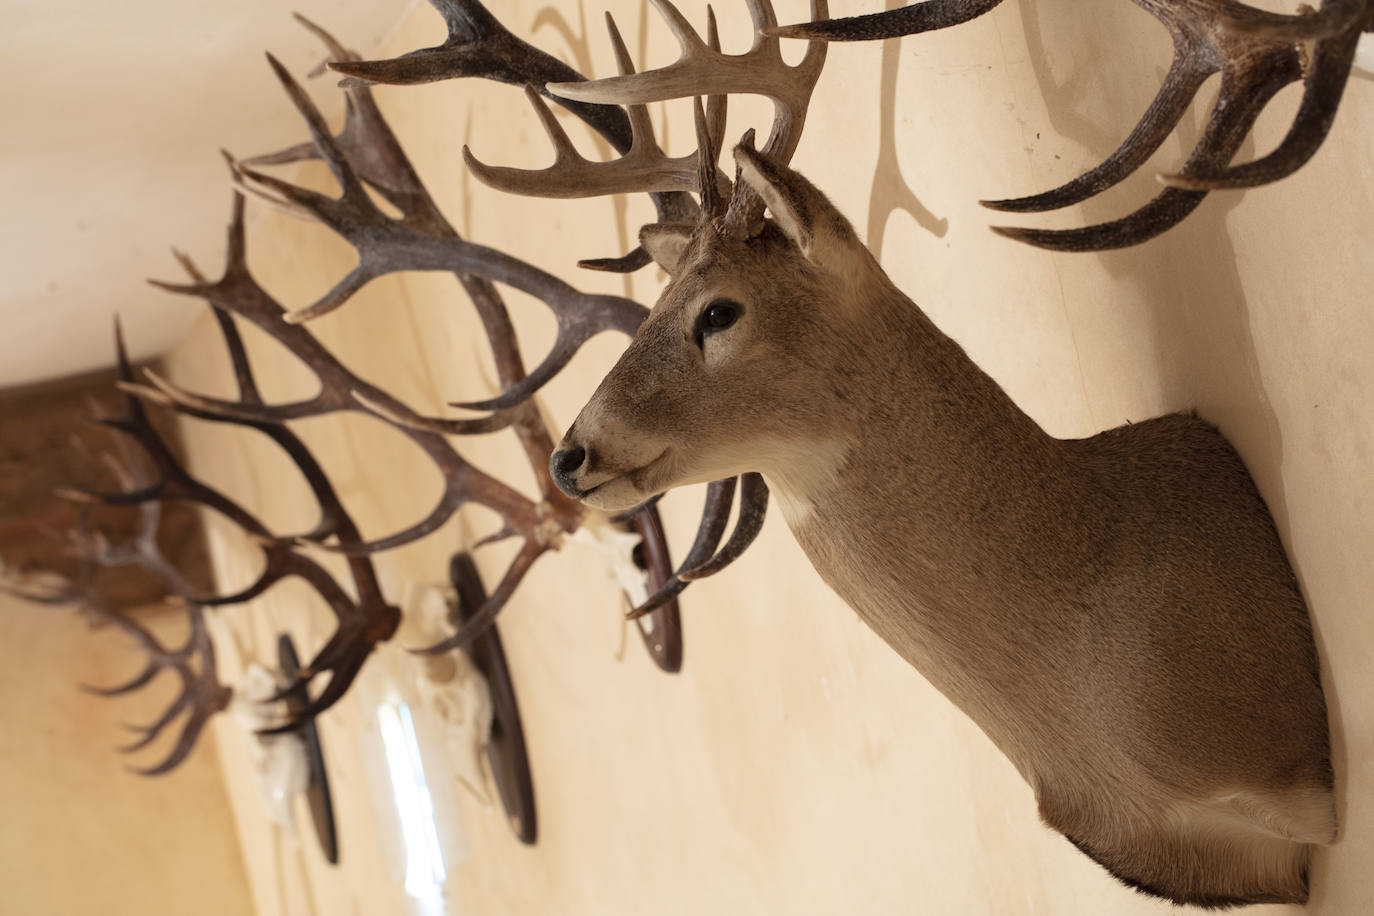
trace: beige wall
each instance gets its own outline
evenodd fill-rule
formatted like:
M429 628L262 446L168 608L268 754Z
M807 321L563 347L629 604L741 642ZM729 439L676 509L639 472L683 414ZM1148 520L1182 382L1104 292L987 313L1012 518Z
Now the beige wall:
M248 885L212 739L171 775L154 780L127 773L114 748L131 740L118 723L154 721L173 688L160 679L144 693L108 702L77 690L78 682L111 686L138 673L142 657L124 637L110 630L92 632L75 611L31 605L0 593L0 701L5 711L0 736L0 915L19 916L241 916L252 911ZM176 640L175 615L157 614L146 617L160 638Z
M1165 33L1125 0L1092 5L1012 0L980 20L925 40L833 47L796 163L852 216L894 278L1054 435L1073 436L1194 406L1233 438L1271 505L1313 608L1334 727L1344 838L1315 862L1311 912L1341 916L1365 909L1374 839L1374 563L1374 424L1371 419L1374 278L1367 267L1374 226L1367 173L1372 86L1353 81L1331 139L1308 169L1276 188L1214 196L1176 232L1132 252L1054 256L995 238L976 199L1029 193L1055 185L1108 153L1146 105L1169 58ZM1128 891L1038 823L1030 791L981 733L880 642L817 580L775 512L759 544L729 573L693 587L685 601L686 669L676 678L655 671L633 641L621 659L617 595L595 563L571 554L543 559L502 617L531 749L542 828L537 849L517 847L498 813L461 794L441 811L465 831L467 859L447 885L452 913L950 913L1163 914L1168 907ZM457 153L465 141L486 161L537 167L550 159L536 122L511 88L454 83L378 92L417 165L460 230L590 287L653 300L661 279L651 269L626 280L576 272L576 258L618 253L649 211L645 202L512 200L472 184ZM240 745L223 733L222 746L260 912L406 912L403 896L383 860L384 811L365 775L375 748L371 687L354 694L321 722L337 784L345 868L328 873L308 851L284 865L249 793ZM490 390L481 335L452 278L419 276L381 280L313 328L354 368L425 410ZM428 507L437 483L421 457L379 424L352 418L303 424L369 534L399 529ZM673 59L672 41L638 1L501 2L502 20L578 65L611 71L599 8L613 8L640 65ZM351 252L319 230L254 209L249 250L258 276L293 308L313 300L351 267ZM290 525L309 508L298 480L261 444L199 428L189 438L195 467ZM426 541L382 558L388 589L441 578L445 555L495 527L491 515L472 510ZM284 623L313 646L329 632L323 615L294 592L272 596L232 619L250 654L266 655ZM586 349L543 399L561 431L623 345L607 336ZM176 379L228 394L225 364L206 322L172 357ZM1150 170L1080 211L1023 222L1064 226L1121 214L1155 189ZM462 443L483 468L520 468L513 480L530 490L514 440L497 435ZM270 345L259 359L273 397L305 393L309 379ZM552 339L547 312L520 299L513 304L531 363ZM438 42L438 17L420 9L388 48L394 53ZM697 493L668 499L669 532L680 556L692 534ZM1297 100L1290 89L1261 126L1252 154L1276 143ZM727 50L743 49L743 4L720 9ZM670 150L687 151L688 105L671 107ZM218 544L220 569L242 576L245 554ZM1161 170L1178 164L1188 144L1173 138L1155 160ZM733 108L732 135L765 109L744 103ZM778 0L783 20L801 18L802 2ZM375 677L405 678L405 665L377 665ZM506 556L498 548L481 560L490 577ZM869 11L876 4L835 1L837 12ZM700 21L702 3L683 0L684 12ZM1196 138L1201 111L1181 131Z

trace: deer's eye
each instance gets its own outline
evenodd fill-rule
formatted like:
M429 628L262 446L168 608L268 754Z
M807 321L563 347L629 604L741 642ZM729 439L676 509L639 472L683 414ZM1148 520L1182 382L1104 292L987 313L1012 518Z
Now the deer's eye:
M702 321L704 330L721 330L727 328L735 323L739 316L741 309L737 303L729 300L715 300L704 312Z
M724 330L735 324L742 313L744 307L731 299L720 298L712 301L698 315L695 331L695 340L698 347L703 347L705 336Z
M699 315L696 334L698 345L702 343L704 336L730 327L737 321L742 311L742 306L738 303L728 299L715 299Z

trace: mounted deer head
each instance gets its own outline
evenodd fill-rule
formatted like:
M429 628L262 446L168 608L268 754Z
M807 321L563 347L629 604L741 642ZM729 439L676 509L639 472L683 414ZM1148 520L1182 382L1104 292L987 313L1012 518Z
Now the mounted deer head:
M1052 439L890 282L841 214L804 177L744 144L734 150L740 183L766 202L772 220L740 219L740 188L728 214L690 226L650 226L641 240L672 277L655 309L569 430L550 466L566 493L607 510L624 509L681 483L761 471L778 494L789 526L822 576L884 640L981 726L1034 788L1043 820L1132 887L1178 902L1206 905L1305 900L1311 846L1332 842L1336 830L1326 713L1307 610L1266 508L1238 455L1214 427L1193 415L1173 414L1077 440Z

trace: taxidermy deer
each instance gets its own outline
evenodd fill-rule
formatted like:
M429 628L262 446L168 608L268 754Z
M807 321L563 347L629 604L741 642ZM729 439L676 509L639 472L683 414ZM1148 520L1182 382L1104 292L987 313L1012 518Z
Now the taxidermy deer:
M758 471L777 494L788 525L821 575L885 641L981 726L1035 790L1042 819L1129 886L1182 903L1209 905L1306 900L1310 848L1333 841L1336 831L1326 712L1307 610L1265 505L1238 455L1213 425L1189 414L1173 414L1073 441L1051 438L892 284L843 216L803 176L743 144L734 150L740 177L728 211L710 207L700 224L647 226L640 241L672 278L646 323L570 428L551 460L551 476L566 493L605 511L623 511L673 487Z
M555 164L541 171L491 167L464 153L476 177L501 189L552 197L693 186L701 195L701 219L645 227L641 245L672 277L659 302L549 459L551 477L565 493L608 512L622 512L680 485L763 473L796 537L822 576L882 638L979 724L1033 787L1044 821L1134 888L1179 902L1207 905L1305 900L1311 847L1333 841L1336 830L1325 706L1307 611L1265 505L1237 454L1213 425L1180 413L1077 440L1052 439L891 283L840 212L786 163L798 142L826 46L814 41L794 68L779 53L771 3L748 0L756 41L745 55L727 55L699 37L669 0L653 0L683 47L679 62L637 75L608 15L621 76L546 86L550 93L583 102L627 104L636 137L631 152L610 164L581 161L537 95L529 93L556 147ZM733 187L715 172L724 117L697 103L698 154L670 161L654 143L644 104L694 94L724 96L742 91L772 97L776 117L762 154L747 140L734 150L739 173Z

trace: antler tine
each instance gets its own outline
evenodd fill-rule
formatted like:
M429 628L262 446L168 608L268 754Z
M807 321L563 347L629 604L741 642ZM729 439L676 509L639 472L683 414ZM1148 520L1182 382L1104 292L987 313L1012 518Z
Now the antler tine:
M1341 34L1316 42L1306 73L1303 99L1292 126L1277 148L1266 156L1241 165L1214 171L1198 169L1190 173L1160 176L1161 182L1174 187L1192 190L1211 190L1253 187L1286 178L1309 161L1329 133L1342 97L1364 25L1357 21Z
M627 106L632 138L629 150L618 159L608 162L591 161L579 154L551 111L533 87L527 86L525 91L554 147L555 162L541 171L492 166L481 163L465 145L463 151L464 161L481 182L503 192L550 198L577 198L646 191L698 191L698 156L696 152L679 158L668 158L657 143L647 107L641 103ZM635 72L630 54L611 14L607 11L605 19L621 76L630 76ZM711 99L711 119L723 124L726 116L724 96ZM711 34L716 34L713 12L711 16Z
M715 220L724 215L726 205L718 186L719 179L717 165L720 149L717 140L712 136L700 95L694 98L694 121L698 146L698 182L704 219Z
M826 51L823 43L812 45L803 61L795 67L784 62L778 41L765 33L775 20L770 0L746 0L756 27L756 39L752 48L743 54L731 55L707 47L670 0L651 0L679 40L683 52L676 62L655 70L587 82L549 84L550 91L570 99L615 104L641 104L706 94L724 96L734 93L761 94L774 100L775 121L766 148L770 156L788 162L797 147L813 88L824 63ZM824 16L828 8L827 0L811 0L814 16Z
M548 545L528 540L513 560L497 587L478 610L464 622L456 634L434 645L413 651L425 655L436 655L470 646L473 641L489 630L491 626L534 562L549 549Z
M715 575L737 560L753 542L761 531L765 520L769 497L769 489L761 474L750 472L740 476L740 506L735 528L725 545L709 560L697 566L686 569L678 574L681 580L688 583Z
M436 227L447 225L381 113L367 85L359 85L345 89L345 124L333 140L358 177L377 190L409 218L423 221ZM252 167L278 165L322 158L319 146L312 140L276 152L249 157L235 165L235 179L240 185L271 202L290 207L285 201L280 201L246 181L237 169L237 165ZM295 19L326 46L330 56L321 69L331 62L358 61L359 55L348 50L326 30L296 12Z
M926 0L899 9L859 16L823 20L824 13L813 14L811 22L771 28L768 33L779 37L826 42L833 41L858 41L891 38L947 28L976 18L998 6L1003 0Z
M361 204L363 200L368 200L360 180L334 138L317 106L288 70L269 52L266 57L277 78L307 125L312 139L321 156L342 188L345 199L353 198L355 203Z
M1062 208L1084 201L1121 182L1142 166L1165 141L1190 107L1194 96L1214 70L1198 54L1177 54L1158 93L1141 120L1118 149L1098 166L1057 188L1040 194L1020 198L981 201L981 206L1004 212L1038 212Z
M627 613L626 618L633 620L645 616L680 595L687 586L682 574L708 562L714 554L727 525L738 478L729 478L708 484L702 517L694 543L673 577L643 603Z
M1244 71L1224 75L1220 94L1202 137L1184 167L1183 174L1189 174L1194 167L1224 167L1236 153L1262 110L1279 90L1297 78L1300 68L1296 53L1289 48L1288 53L1277 56L1258 72ZM992 227L994 231L1009 238L1052 250L1065 251L1097 251L1131 246L1154 237L1181 221L1201 203L1207 192L1166 188L1161 194L1131 215L1117 221L1071 230L1044 230L1009 227Z

